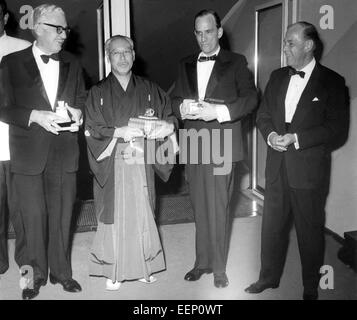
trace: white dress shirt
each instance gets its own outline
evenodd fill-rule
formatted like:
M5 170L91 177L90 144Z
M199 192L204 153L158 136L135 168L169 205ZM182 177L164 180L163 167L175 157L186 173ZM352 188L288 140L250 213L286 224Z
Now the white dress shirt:
M36 41L35 41L32 48L33 54L40 72L41 77L46 91L47 96L49 100L53 110L54 110L57 93L59 76L59 62L50 58L47 64L42 61L41 55L47 55L42 50L37 47Z
M8 36L5 32L0 38L0 63L3 57L11 53L19 51L28 47L32 44L25 40L20 39ZM6 161L10 160L9 139L9 128L8 124L0 121L0 161Z
M311 76L313 70L317 62L314 57L303 69L299 70L305 73L304 78L297 74L291 76L285 99L285 123L291 123L301 96ZM298 136L294 133L296 141L294 145L296 149L299 149ZM271 145L269 139L271 134L276 132L271 132L267 138L267 142L270 147Z
M198 94L199 100L204 100L208 83L216 60L210 60L202 62L197 61L197 82ZM231 119L229 111L226 105L220 104L216 105L217 117L217 121L221 123L222 122L230 121ZM209 56L219 55L220 48L219 46L216 51ZM202 52L198 55L198 60L202 56L208 56ZM181 103L180 110L182 116L182 110L181 112L182 105Z
M314 57L312 61L299 71L303 71L305 73L304 78L300 77L299 75L295 75L291 76L285 100L285 122L290 124L295 113L297 105L304 90L310 78L312 72L316 64Z
M199 100L204 100L208 83L216 60L208 60L210 61L201 62L197 61L197 84ZM229 111L226 105L221 104L216 106L217 116L217 121L221 122L230 121L231 119ZM219 46L216 51L209 56L219 55L220 48ZM198 55L198 60L202 56L208 56L202 52Z

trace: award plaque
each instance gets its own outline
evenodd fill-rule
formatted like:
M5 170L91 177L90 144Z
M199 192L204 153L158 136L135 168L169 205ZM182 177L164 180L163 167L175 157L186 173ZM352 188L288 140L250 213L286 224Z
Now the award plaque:
M56 106L55 113L62 118L64 119L60 121L55 122L62 128L58 130L61 131L67 131L71 129L71 124L75 123L75 121L71 120L70 115L69 117L68 111L65 105L65 102L63 101L58 101L57 108Z
M147 136L156 128L165 124L166 122L162 120L159 120L158 118L154 116L154 110L150 108L148 109L147 109L144 115L145 116L141 116L129 119L128 126L133 128L137 128L141 129L144 133L145 136Z

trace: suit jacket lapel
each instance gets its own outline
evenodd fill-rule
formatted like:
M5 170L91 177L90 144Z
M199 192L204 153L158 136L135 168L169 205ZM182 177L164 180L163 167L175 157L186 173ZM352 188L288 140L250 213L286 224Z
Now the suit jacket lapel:
M316 94L317 88L319 84L319 76L320 72L318 63L316 65L305 88L302 93L292 120L292 124L291 124L295 129L297 125L303 120L308 109L311 105L311 102Z
M226 70L227 66L228 68L231 60L226 59L223 48L221 49L218 55L215 63L211 73L210 78L208 82L206 90L205 97L210 98L214 98L213 93L218 84L220 79L224 74Z
M35 59L32 52L32 47L29 47L29 59L28 59L24 62L24 66L30 77L32 79L39 89L40 93L47 103L50 109L51 109L51 105L46 92L40 73L40 72Z
M64 91L65 86L67 81L69 71L70 63L64 60L62 55L60 52L59 69L59 77L57 93L56 100L62 100L61 97Z
M287 69L285 74L281 81L281 84L277 93L277 124L281 125L282 126L278 128L279 131L284 132L285 132L285 100L290 80L290 77L288 73L288 69Z
M197 76L197 57L196 54L192 61L187 62L186 65L186 70L189 87L192 95L192 97L194 97L198 98Z

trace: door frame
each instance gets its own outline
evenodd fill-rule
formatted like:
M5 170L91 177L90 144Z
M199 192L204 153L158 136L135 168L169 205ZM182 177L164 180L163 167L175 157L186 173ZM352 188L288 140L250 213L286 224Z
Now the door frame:
M297 20L298 4L298 0L274 0L255 7L255 41L254 64L254 77L255 85L258 86L258 58L259 54L258 50L259 38L259 13L269 8L274 7L278 5L282 5L282 35L284 35L287 29L289 23L289 19L294 24ZM257 176L258 172L257 168L258 158L257 146L258 134L258 130L256 125L254 122L252 132L252 166L251 186L253 194L257 196L262 199L264 199L264 189L257 184ZM281 67L286 65L285 57L283 53L283 37L281 37ZM289 10L292 12L289 15Z
M105 53L104 46L106 40L115 35L122 35L130 37L130 0L103 0L101 4L98 6L97 13L97 26L98 48L98 57L99 75L100 81L111 72L110 64L105 57Z

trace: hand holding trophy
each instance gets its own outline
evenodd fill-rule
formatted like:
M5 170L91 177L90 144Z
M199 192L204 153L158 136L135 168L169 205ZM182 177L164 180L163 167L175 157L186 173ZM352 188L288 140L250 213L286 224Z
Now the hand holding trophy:
M144 132L144 136L148 139L161 139L173 133L174 129L174 125L164 120L160 120L154 116L154 109L148 108L143 116L139 116L138 118L130 118L128 125L129 127L138 128Z
M58 104L54 112L64 120L58 121L56 121L58 125L62 128L57 131L65 131L76 132L79 130L79 126L83 123L82 113L80 109L78 109L71 107L66 103L63 101L58 101Z

